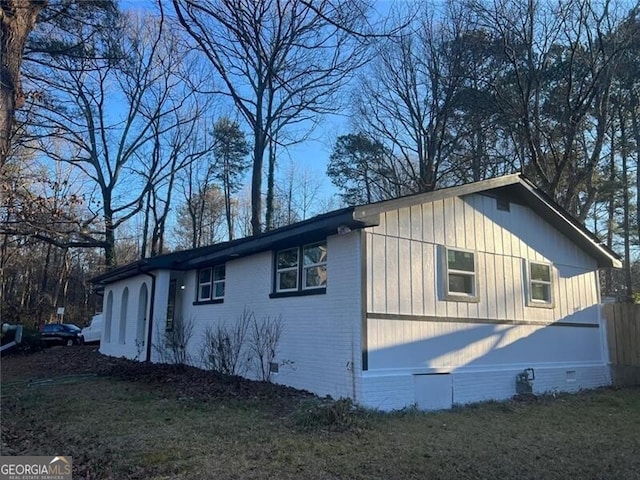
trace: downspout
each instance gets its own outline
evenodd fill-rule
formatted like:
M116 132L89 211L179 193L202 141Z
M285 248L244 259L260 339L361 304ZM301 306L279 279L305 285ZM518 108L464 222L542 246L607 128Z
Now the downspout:
M352 341L356 341L357 351L360 357L357 372L355 367L356 363L354 358L352 374L353 402L356 403L361 400L358 396L358 384L356 376L359 378L360 382L359 386L363 389L363 372L368 369L367 336L367 294L368 290L367 283L367 238L365 229L358 230L359 254L360 294L360 318L355 321L359 321L359 329L354 326L354 330L359 333L358 337L354 334ZM362 400L365 400L364 394Z
M147 275L152 278L151 287L150 300L149 315L148 324L147 341L146 358L145 362L151 362L152 334L152 330L154 314L155 295L156 285L156 276L149 272L145 272L140 269L140 273Z

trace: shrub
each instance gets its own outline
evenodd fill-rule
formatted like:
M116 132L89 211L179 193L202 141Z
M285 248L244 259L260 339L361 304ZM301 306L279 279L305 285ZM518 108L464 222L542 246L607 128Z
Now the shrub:
M335 431L343 431L357 429L364 426L364 419L363 410L357 408L349 398L342 398L337 400L327 399L316 399L302 403L294 413L293 418L294 422L297 426L307 430L312 430L323 429Z
M254 315L251 324L251 330L249 338L249 347L255 356L256 371L258 378L264 381L271 381L272 365L276 356L280 339L284 329L281 314L276 317L266 316L259 322Z
M29 328L23 330L21 343L17 347L19 351L26 353L41 351L44 347L44 343L41 337L41 334L39 330Z
M251 322L255 317L253 313L245 307L237 322L232 325L220 323L215 327L207 327L204 334L204 339L201 351L201 355L202 363L208 368L222 374L229 375L242 375L246 370L246 363L241 361L245 353L245 342Z
M44 343L41 338L39 330L28 328L23 328L21 338L21 342L8 351L11 352L17 352L28 353L36 351L41 351L44 347ZM12 329L2 333L2 346L15 340L16 330Z
M193 333L194 323L193 319L176 318L173 322L171 330L164 330L158 329L156 335L156 341L153 346L159 356L162 363L166 363L180 365L184 365L188 364L191 358L189 352L189 346Z

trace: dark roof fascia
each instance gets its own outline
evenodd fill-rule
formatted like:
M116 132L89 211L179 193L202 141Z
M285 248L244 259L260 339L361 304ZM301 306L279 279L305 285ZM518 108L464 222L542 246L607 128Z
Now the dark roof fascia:
M519 183L520 179L520 174L513 174L500 177L489 179L467 184L435 190L430 192L415 194L356 207L354 214L355 219L364 221L370 217L374 218L381 213L395 209L404 208L423 203L427 203L449 198L477 193L502 187Z
M149 264L148 260L138 260L138 261L119 267L117 267L97 276L91 278L90 282L95 285L103 285L120 279L127 278L146 270Z
M228 260L242 257L266 251L280 249L321 240L330 235L339 233L337 228L343 226L353 230L360 229L379 224L378 218L370 217L366 221L354 219L354 207L347 207L278 229L224 244L214 250L193 256L180 265L180 269L186 270L213 263L222 263Z
M622 261L618 255L601 242L602 241L574 217L539 188L525 177L521 177L518 187L519 192L527 204L554 227L561 232L597 260L598 268L622 268Z
M377 218L373 217L369 218L365 221L354 219L354 207L349 207L319 215L306 220L257 235L218 244L183 251L175 252L134 262L101 274L90 281L94 284L103 285L124 279L138 274L160 269L181 270L188 270L212 263L222 263L230 259L234 259L261 252L320 240L330 235L338 233L338 227L344 226L352 230L377 225Z

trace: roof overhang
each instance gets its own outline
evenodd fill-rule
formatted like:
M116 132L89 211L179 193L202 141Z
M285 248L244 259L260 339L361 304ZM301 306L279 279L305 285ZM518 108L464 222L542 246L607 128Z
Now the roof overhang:
M215 263L219 263L259 253L322 240L331 235L378 225L380 213L391 210L453 197L459 197L473 194L506 195L530 207L548 222L596 260L599 268L610 267L621 268L622 264L620 258L579 222L532 183L518 173L472 183L360 206L341 209L324 214L290 225L254 236L198 248L145 259L111 270L90 280L96 285L101 286L140 274L162 269L179 270L188 270Z
M231 242L210 252L198 255L182 263L181 269L187 270L200 267L207 264L226 261L271 250L278 250L297 245L311 243L325 239L329 236L379 224L378 218L370 218L365 221L361 220L355 220L353 214L354 209L350 207L313 218L256 236L245 238L235 242Z
M271 250L278 250L292 246L320 241L331 235L340 234L378 224L379 220L375 215L363 220L354 218L354 207L350 207L316 216L307 220L273 230L254 236L184 251L176 252L139 261L113 269L92 279L93 284L102 286L140 274L162 269L177 270L188 270L215 263L223 263L227 261Z
M573 241L576 245L596 259L599 268L622 268L623 264L619 256L604 244L598 238L576 219L526 178L520 178L520 182L512 189L526 204L555 228Z

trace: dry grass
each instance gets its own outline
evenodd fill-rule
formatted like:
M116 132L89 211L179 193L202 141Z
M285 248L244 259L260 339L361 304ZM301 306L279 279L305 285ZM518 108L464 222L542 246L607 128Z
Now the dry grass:
M64 384L29 385L3 373L2 406L2 454L73 455L74 478L205 479L269 478L344 479L474 479L478 478L559 479L640 479L640 389L602 390L568 396L546 397L532 403L492 403L431 414L407 411L390 414L345 411L343 403L335 415L323 415L347 428L329 428L321 423L304 422L310 400L286 394L282 399L186 396L171 385L102 376L68 377ZM279 408L286 402L290 408Z

